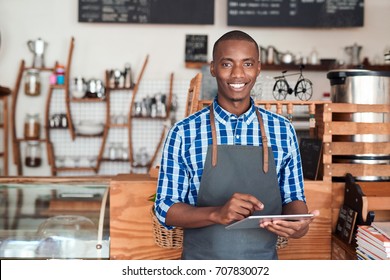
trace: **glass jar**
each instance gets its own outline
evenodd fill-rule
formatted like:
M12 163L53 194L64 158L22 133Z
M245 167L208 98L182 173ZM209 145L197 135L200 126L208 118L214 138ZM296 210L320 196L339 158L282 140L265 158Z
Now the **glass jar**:
M41 154L41 149L40 142L36 141L28 141L27 144L26 148L25 165L29 167L37 167L41 166L42 161Z
M36 96L40 95L41 87L40 74L38 70L36 69L29 69L26 74L25 78L25 82L24 86L25 90L25 94L31 96Z
M24 138L28 140L38 140L40 136L40 127L39 114L26 114L24 128Z
M117 143L109 143L108 148L108 155L110 160L114 160L118 159L118 147Z

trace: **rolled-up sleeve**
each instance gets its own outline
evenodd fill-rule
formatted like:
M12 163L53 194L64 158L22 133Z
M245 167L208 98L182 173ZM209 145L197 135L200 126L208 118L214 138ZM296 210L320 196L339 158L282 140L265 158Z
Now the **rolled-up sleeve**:
M186 196L188 192L189 185L185 162L183 156L183 142L179 127L174 126L169 132L165 141L163 149L159 172L155 204L154 204L156 216L162 225L170 230L174 227L166 225L166 216L169 209L173 204L180 202L184 202L188 203Z

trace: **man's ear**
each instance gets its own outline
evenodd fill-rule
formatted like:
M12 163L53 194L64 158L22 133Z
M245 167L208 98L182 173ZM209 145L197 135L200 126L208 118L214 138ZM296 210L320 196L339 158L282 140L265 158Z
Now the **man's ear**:
M215 62L211 61L210 66L210 72L213 77L215 77L214 68L214 63Z

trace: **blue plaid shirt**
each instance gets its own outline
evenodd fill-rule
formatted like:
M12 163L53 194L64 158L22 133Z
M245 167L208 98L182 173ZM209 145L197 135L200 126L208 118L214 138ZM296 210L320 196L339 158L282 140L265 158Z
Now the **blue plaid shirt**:
M161 160L155 205L156 214L161 223L168 228L173 228L165 225L165 220L168 209L174 204L180 202L196 205L199 188L201 180L208 147L212 142L210 119L210 108L207 107L176 123L170 130L165 141ZM285 118L277 114L255 106L254 101L250 100L252 105L248 111L240 116L235 115L228 112L218 105L216 99L213 100L216 125L217 139L218 145L240 145L261 146L261 135L256 110L260 110L264 123L269 144L272 148L276 164L276 169L283 205L295 200L305 201L303 186L303 177L299 147L295 131L291 123Z

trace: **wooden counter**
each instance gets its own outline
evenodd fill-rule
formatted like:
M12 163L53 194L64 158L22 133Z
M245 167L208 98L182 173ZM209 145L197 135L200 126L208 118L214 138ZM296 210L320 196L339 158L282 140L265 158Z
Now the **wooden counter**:
M180 259L181 249L166 249L158 247L154 242L152 228L152 220L149 211L153 204L148 200L149 196L155 193L156 189L156 180L147 175L123 175L112 178L110 188L110 237L111 241L110 258L115 259ZM331 201L331 183L326 184L322 181L305 181L307 201L310 210L318 209L322 213L311 226L307 235L300 239L290 239L287 247L279 250L279 255L280 259L330 259L331 249L331 211L330 207Z

